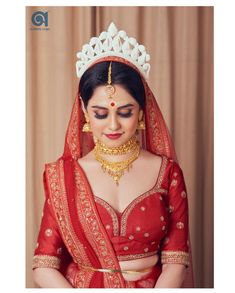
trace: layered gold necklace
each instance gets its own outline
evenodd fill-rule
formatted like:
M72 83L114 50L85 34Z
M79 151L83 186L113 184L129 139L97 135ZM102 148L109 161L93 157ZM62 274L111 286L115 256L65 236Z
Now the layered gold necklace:
M112 148L107 147L106 145L102 143L98 140L96 143L94 150L94 154L95 158L101 165L101 167L103 171L111 176L117 185L119 184L119 179L123 176L125 171L129 171L132 166L132 163L138 158L140 151L140 147L139 143L136 138L137 137L132 137L129 141L122 145L118 147ZM104 158L103 155L128 155L129 153L129 157L127 159L115 162L109 160Z

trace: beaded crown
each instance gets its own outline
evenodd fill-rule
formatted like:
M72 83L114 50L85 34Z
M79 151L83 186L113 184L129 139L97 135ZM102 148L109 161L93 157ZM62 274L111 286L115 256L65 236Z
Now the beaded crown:
M78 60L76 63L76 68L77 76L80 78L82 75L91 64L97 60L103 57L112 56L116 56L121 57L127 60L136 66L145 78L147 78L150 70L150 65L148 62L150 59L150 55L146 51L145 47L137 42L135 38L127 36L126 32L122 30L119 32L114 23L112 22L109 26L107 31L103 31L98 37L92 37L88 44L83 45L82 51L77 53Z

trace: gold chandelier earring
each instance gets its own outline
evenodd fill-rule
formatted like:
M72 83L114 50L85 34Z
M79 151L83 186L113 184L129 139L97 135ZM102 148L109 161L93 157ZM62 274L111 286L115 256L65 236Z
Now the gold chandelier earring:
M83 126L82 132L91 132L91 126L88 118L86 116L86 122Z
M141 110L139 117L139 119L137 129L140 130L145 130L146 128L144 118L143 113Z
M138 122L138 126L137 129L140 130L145 130L146 128L145 126L145 122L142 120Z

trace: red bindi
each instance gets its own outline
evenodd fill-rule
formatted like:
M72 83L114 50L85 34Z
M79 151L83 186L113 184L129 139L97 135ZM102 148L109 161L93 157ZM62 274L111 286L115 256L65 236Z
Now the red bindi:
M115 103L113 102L112 101L110 105L113 107L115 106Z

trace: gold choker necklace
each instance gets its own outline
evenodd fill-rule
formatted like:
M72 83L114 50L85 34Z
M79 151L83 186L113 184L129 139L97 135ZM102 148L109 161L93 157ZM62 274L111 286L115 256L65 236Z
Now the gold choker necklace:
M135 136L134 136L124 144L118 147L114 147L112 148L108 147L103 143L98 140L97 140L95 148L100 153L108 155L124 155L132 152L136 150L137 147L138 149L139 143Z
M113 179L118 186L119 182L120 179L122 175L123 176L125 170L130 171L128 170L132 167L132 163L138 158L140 151L140 147L139 143L135 137L133 137L126 143L119 147L114 148L110 148L106 146L102 143L98 141L97 142L95 147L94 150L95 159L101 164L101 167L104 173L108 173ZM124 160L116 162L113 162L103 158L101 154L112 155L119 155L130 154L130 157Z

